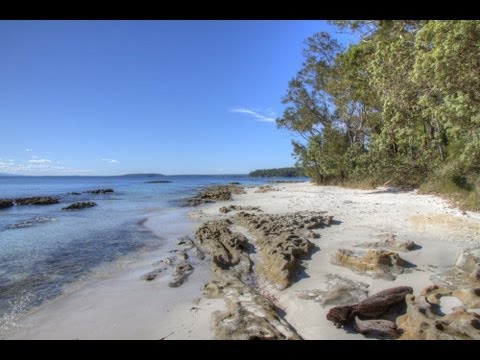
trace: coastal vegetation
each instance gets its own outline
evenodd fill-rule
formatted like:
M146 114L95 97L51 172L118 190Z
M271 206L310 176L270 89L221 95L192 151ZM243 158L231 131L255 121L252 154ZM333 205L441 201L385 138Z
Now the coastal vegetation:
M295 167L289 167L285 168L263 169L256 170L249 173L249 176L254 177L301 177L305 176L301 168Z
M287 106L282 116L276 120L278 127L291 131L297 135L292 143L298 166L316 183L377 186L383 184L415 186L426 192L446 195L463 207L476 210L480 209L480 59L480 21L384 20L380 21L333 21L339 30L353 33L358 40L345 47L328 33L317 33L307 39L304 51L305 61L296 75L289 83L286 94L282 100Z

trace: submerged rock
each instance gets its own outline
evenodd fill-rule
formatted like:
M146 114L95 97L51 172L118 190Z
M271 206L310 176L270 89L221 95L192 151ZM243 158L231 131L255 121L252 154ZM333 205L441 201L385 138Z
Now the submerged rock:
M340 249L332 255L331 262L336 265L349 268L354 271L377 278L382 278L388 280L395 280L396 276L405 272L406 268L413 265L400 257L398 253L390 251L380 250L369 250L364 253L360 253L345 249Z
M49 217L34 217L34 218L11 225L7 225L8 230L9 229L15 229L29 227L44 223L49 222L53 220L53 218Z
M17 198L14 200L15 204L19 206L30 205L47 205L56 204L60 201L56 198L48 196L44 196L46 197L35 197L21 198Z
M216 338L222 340L296 340L301 339L300 335L283 319L279 316L274 304L254 290L248 287L239 280L234 279L226 281L214 280L204 285L204 294L209 297L217 298L222 296L225 300L227 309L224 311L216 311L213 315L213 325Z
M83 193L98 194L105 194L112 193L115 191L112 189L96 189L94 190L88 190L83 192Z
M8 208L14 206L14 204L13 200L9 199L0 199L0 209L3 209Z
M145 183L155 184L160 183L172 183L172 181L166 180L156 180L152 181L146 181Z
M65 207L63 207L62 210L78 210L97 206L97 204L93 202L77 202Z

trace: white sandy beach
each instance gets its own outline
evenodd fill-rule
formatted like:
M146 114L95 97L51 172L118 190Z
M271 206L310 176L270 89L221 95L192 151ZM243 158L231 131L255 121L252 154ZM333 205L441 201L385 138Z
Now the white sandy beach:
M169 224L163 219L152 218L145 224L160 236L181 236L192 231L204 221L228 216L217 211L223 205L259 206L265 213L286 213L300 211L325 211L337 221L333 225L317 230L321 238L311 240L319 249L313 253L310 259L304 261L305 275L285 290L279 290L264 284L264 289L276 298L278 304L285 312L285 318L304 339L365 339L362 335L335 328L325 317L328 309L311 300L300 299L298 295L301 291L324 289L327 274L336 274L368 284L370 294L393 286L406 285L413 287L415 293L431 284L430 276L453 265L462 249L480 246L480 214L460 211L438 197L418 194L414 191L397 193L388 189L378 190L358 190L329 186L316 186L308 183L274 184L280 190L255 194L255 188L247 188L245 195L235 195L234 200L205 205L192 211L189 216L194 221L186 231L175 235L177 224ZM142 275L152 270L152 263L164 257L168 248L145 254L121 265L121 271L63 296L39 308L18 323L19 330L13 338L18 339L162 339L214 339L211 313L225 306L222 300L202 298L201 286L212 276L207 260L194 262L195 270L187 282L177 288L168 287L169 276L163 275L151 282L139 280ZM377 240L387 233L395 234L398 240L411 240L422 247L418 250L402 254L403 258L417 266L412 272L401 274L393 281L371 278L329 263L330 256L339 248L353 249L358 244Z

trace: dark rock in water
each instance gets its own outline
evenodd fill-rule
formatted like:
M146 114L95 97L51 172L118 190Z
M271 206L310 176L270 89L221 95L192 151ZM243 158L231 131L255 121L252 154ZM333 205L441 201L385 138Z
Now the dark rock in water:
M163 180L156 180L154 181L147 181L144 183L149 183L153 184L160 183L170 183L173 181Z
M28 198L17 198L14 200L16 205L20 206L27 205L48 205L55 204L59 203L58 199L53 197L30 197Z
M28 227L33 226L51 221L54 218L46 217L35 217L31 219L7 226L8 229L15 229Z
M77 202L61 209L64 210L78 210L97 206L97 204L93 202Z
M8 208L13 206L14 204L13 200L9 199L0 199L0 209Z
M98 194L103 194L112 193L115 191L112 189L96 189L94 190L88 190L83 192L83 193Z
M79 192L71 192L67 193L67 195L81 195L81 193Z
M239 182L230 182L227 184L232 185L241 185L241 183Z

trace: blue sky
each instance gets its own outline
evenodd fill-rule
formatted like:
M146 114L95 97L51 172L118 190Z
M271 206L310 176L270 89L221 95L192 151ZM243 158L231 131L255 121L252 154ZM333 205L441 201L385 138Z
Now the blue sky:
M288 83L302 64L303 39L318 31L335 31L323 21L0 21L0 172L45 175L110 175L139 172L155 172L167 174L219 174L245 173L258 168L293 166L291 135L277 128L273 120L281 114L283 106L280 102Z

